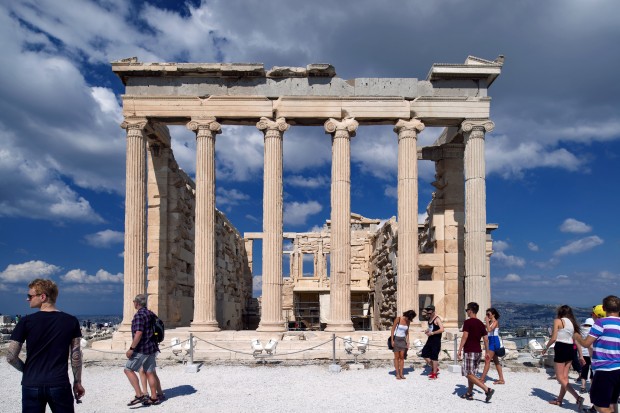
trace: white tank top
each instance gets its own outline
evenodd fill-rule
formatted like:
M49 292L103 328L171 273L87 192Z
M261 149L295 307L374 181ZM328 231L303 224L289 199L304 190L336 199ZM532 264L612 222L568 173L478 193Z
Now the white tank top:
M499 336L499 327L496 327L496 328L489 332L488 335L489 336Z
M571 321L567 318L560 319L563 321L564 327L558 330L557 337L556 341L568 344L573 344L574 327Z
M397 337L405 337L408 329L409 327L406 325L404 325L398 324L394 333L394 336Z

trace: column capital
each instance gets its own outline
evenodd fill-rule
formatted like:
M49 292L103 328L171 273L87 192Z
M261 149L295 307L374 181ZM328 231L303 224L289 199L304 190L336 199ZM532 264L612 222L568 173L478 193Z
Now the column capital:
M324 127L327 134L331 134L338 135L343 132L347 134L350 137L354 137L359 124L353 117L346 117L340 121L333 118L330 118L325 122Z
M120 125L121 128L125 129L129 132L131 130L144 130L149 121L145 118L139 117L141 118L135 117L126 117L122 123Z
M289 129L290 125L286 121L285 117L278 117L275 121L269 118L265 117L261 117L259 121L256 125L257 128L262 131L266 134L270 131L276 131L282 133Z
M202 132L210 132L211 135L215 135L221 133L221 126L214 117L206 117L204 118L194 118L185 126L189 129L196 132L198 136Z
M487 119L468 119L461 123L461 131L465 133L470 133L473 131L480 131L484 133L493 131L495 124L491 120Z
M399 138L404 137L417 137L417 134L423 130L424 130L425 126L421 121L415 118L410 119L412 120L399 119L395 125L394 130L399 136Z

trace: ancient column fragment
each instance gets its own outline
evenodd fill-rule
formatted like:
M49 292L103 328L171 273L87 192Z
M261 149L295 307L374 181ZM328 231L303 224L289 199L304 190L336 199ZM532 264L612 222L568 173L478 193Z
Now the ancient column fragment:
M464 165L465 183L465 230L464 239L465 261L465 303L474 301L478 303L481 309L487 308L490 304L488 294L488 284L486 257L486 194L485 171L485 133L493 130L495 124L487 119L471 119L463 122L461 126L465 141Z
M194 312L193 320L189 329L194 332L211 332L220 330L216 316L216 254L215 231L215 143L216 135L221 133L221 125L213 118L206 118L202 119L194 119L187 124L188 129L196 132L196 194L195 223Z
M424 129L424 124L417 119L405 120L400 119L396 124L394 130L398 135L398 273L397 296L397 314L401 314L405 311L412 309L419 313L418 278L418 179L417 152L417 134ZM420 322L416 320L414 324Z
M350 182L350 139L354 136L359 123L353 118L345 118L341 121L330 118L324 125L326 132L332 135L331 217L331 264L330 287L330 317L325 331L337 332L354 330L351 318L351 227Z
M279 118L274 121L262 116L256 127L264 133L264 184L263 207L263 256L261 318L257 331L285 331L285 324L282 314L282 283L283 209L283 134L289 127L284 118Z
M144 118L126 118L121 127L127 131L126 167L126 190L125 223L124 277L124 292L123 319L118 331L125 332L131 331L131 323L135 311L133 300L137 294L146 294L146 139L143 133L148 121Z

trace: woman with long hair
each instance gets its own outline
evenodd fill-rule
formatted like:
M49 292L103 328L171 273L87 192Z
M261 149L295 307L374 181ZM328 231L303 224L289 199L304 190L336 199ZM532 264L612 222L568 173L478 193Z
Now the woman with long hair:
M494 384L505 384L502 367L499 361L499 358L496 353L501 346L499 334L499 323L500 313L494 308L490 308L486 310L485 322L485 326L488 333L489 347L489 358L485 358L485 365L480 380L484 383L486 379L486 376L490 368L491 359L495 365L499 378L498 380L494 381Z
M413 310L404 311L403 316L395 318L391 331L391 343L393 348L395 373L397 380L405 379L403 373L404 367L405 353L409 346L409 327L411 322L415 317L417 313Z
M544 355L551 345L555 343L554 348L554 366L557 381L560 383L560 391L557 398L548 402L554 405L561 406L565 395L567 391L574 396L578 407L578 411L582 410L584 398L578 395L574 388L569 383L569 379L568 375L571 364L575 356L576 351L581 352L581 346L573 340L573 333L580 334L580 328L574 317L571 307L567 305L563 305L557 308L557 315L554 321L552 335L545 348L542 353ZM577 344L577 350L573 346Z

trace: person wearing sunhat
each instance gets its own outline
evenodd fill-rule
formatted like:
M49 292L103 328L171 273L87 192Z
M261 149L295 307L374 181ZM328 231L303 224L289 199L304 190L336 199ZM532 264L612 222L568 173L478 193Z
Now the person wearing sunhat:
M434 305L429 305L425 308L425 312L428 318L428 328L424 331L428 338L426 343L421 352L421 356L425 359L426 363L431 366L431 372L428 376L428 378L433 380L438 378L438 364L438 357L441 350L441 340L444 329L442 322L439 316L436 315Z

